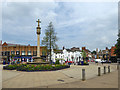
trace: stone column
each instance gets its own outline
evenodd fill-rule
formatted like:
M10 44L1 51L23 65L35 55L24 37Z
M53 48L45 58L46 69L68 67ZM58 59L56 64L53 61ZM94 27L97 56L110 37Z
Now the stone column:
M41 22L38 18L38 22L37 20L38 24L37 31L37 57L40 57L40 28L41 30L39 23L41 23Z
M37 34L37 57L40 57L40 34Z

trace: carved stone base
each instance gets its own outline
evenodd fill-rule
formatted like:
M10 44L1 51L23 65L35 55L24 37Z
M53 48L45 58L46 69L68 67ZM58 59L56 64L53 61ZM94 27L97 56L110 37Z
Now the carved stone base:
M42 63L43 61L41 57L34 57L33 61L34 59L34 62L37 62Z
M26 64L49 64L49 62L47 62L43 61L41 57L35 57L33 58L34 62L29 62Z

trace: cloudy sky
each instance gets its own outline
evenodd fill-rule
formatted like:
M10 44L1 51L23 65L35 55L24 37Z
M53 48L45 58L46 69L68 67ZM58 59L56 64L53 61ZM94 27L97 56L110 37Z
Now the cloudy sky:
M75 47L79 47L86 46L88 49L93 50L96 48L103 49L105 49L105 47L109 47L113 46L116 42L118 30L118 3L116 2L41 2L37 3L37 2L32 3L28 2L25 3L21 2L11 2L7 3L3 3L2 8L2 40L11 43L17 43L26 45L30 44L31 45L37 45L37 37L36 33L37 21L38 17L41 21L41 36L40 34L41 41L45 34L45 30L51 20L53 22L54 28L57 33L59 40L57 43L60 49L64 46L67 48Z

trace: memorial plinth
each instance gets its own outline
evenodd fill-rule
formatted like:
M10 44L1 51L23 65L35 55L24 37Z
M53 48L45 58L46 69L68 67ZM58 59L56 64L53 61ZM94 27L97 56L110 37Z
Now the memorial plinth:
M34 62L29 62L26 64L49 64L49 62L43 61L42 57L33 57Z

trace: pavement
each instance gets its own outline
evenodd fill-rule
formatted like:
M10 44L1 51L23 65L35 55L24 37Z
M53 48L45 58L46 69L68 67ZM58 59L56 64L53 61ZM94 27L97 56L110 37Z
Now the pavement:
M118 88L118 77L115 76L118 74L118 71L115 71L109 74L104 75L99 77L94 78L84 81L79 81L81 80L74 82L62 84L50 85L43 88ZM42 87L38 87L36 88L40 88Z
M25 72L13 70L2 70L2 88L59 88L61 87L66 88L64 87L71 88L92 88L96 87L101 88L99 87L106 88L117 88L118 86L118 75L117 66L115 64L96 64L92 63L88 66L83 66L73 65L72 64L70 68L56 71L51 71L33 72ZM111 71L112 72L108 74L108 73L104 75L105 74L101 74L101 76L99 76L97 75L98 71L97 72L98 67L101 67L101 73L103 73L103 68L104 66L108 67L108 65L110 65ZM82 70L84 67L86 75L86 80L84 81L80 80L82 79ZM0 67L1 68L2 68L2 64Z
M2 66L0 64L0 89L2 89Z

